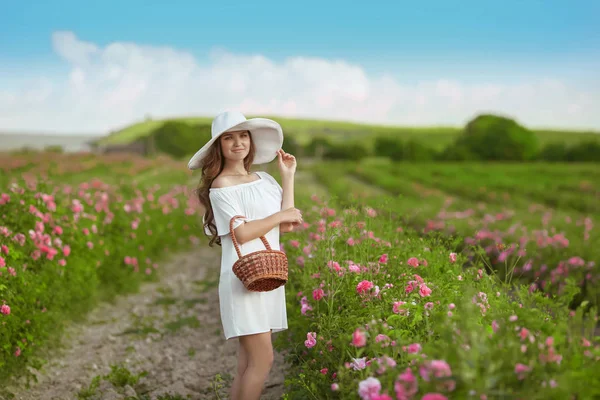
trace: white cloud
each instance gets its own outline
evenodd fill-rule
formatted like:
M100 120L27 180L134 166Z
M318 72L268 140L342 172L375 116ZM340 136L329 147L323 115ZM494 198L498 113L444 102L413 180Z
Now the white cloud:
M342 61L303 57L292 57L278 63L259 54L233 54L219 48L208 54L208 62L201 62L188 52L166 47L141 46L134 43L111 43L104 47L80 40L71 32L56 32L52 38L53 48L70 70L67 77L39 77L31 80L31 84L19 90L0 90L0 130L23 130L104 133L143 119L148 114L155 118L184 115L211 115L232 107L248 114L263 114L336 119L402 125L462 125L479 112L493 112L511 116L529 126L549 126L600 129L600 94L591 88L582 91L558 79L544 79L523 83L488 82L476 84L446 79L440 74L440 79L403 83L389 75L369 76L361 66Z

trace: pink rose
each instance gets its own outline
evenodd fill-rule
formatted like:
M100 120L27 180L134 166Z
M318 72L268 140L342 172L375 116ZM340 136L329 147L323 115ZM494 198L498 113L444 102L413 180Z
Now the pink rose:
M352 339L352 345L356 347L364 347L366 344L367 340L366 333L359 328L358 328L353 332Z
M430 296L430 295L432 291L431 289L427 287L427 285L423 283L423 284L420 285L419 289L419 293L421 297L425 297Z
M374 284L371 282L367 280L363 280L358 284L356 289L357 293L361 294L366 292L374 287Z
M407 264L410 266L415 267L415 268L419 266L419 261L416 257L412 257L408 259Z

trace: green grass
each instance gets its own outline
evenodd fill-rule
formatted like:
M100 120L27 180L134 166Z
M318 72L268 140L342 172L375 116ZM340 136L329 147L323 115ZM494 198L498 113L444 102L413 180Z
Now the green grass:
M426 142L437 149L443 148L452 142L455 137L460 134L462 128L443 126L417 127L363 124L350 122L308 119L299 119L283 118L275 116L262 116L278 121L282 126L285 134L295 138L302 144L306 144L314 136L326 135L334 140L340 139L368 137L376 135L385 135L398 136L404 139L417 138ZM213 118L207 117L184 117L171 119L145 121L131 125L99 140L97 144L104 145L125 144L148 135L166 121L172 120L194 124L211 124ZM600 141L600 134L593 132L542 129L533 131L538 135L542 145L549 143L563 142L570 144L586 140L595 140ZM252 118L256 116L246 116Z

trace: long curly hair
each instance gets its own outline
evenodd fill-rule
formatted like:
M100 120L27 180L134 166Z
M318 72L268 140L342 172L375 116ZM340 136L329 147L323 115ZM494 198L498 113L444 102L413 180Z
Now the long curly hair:
M221 239L218 235L214 219L214 215L210 200L210 189L213 182L222 171L225 164L225 160L222 154L221 141L219 137L211 146L202 162L200 183L196 191L199 202L205 208L204 217L203 231L206 235L206 229L211 232L209 244L212 248L214 244L221 245ZM244 168L249 173L252 164L254 160L255 152L255 148L251 132L248 131L250 139L250 147L249 152L244 161Z

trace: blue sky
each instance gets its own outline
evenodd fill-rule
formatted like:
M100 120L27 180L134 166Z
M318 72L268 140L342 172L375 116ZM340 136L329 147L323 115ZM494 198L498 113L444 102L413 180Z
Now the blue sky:
M481 82L512 83L526 82L541 76L566 82L573 89L600 88L597 72L600 68L600 30L597 19L600 14L600 1L419 1L368 1L352 6L346 1L305 1L299 2L263 1L246 2L155 1L143 0L85 2L69 0L3 2L0 29L0 80L0 89L14 89L21 81L40 74L51 79L66 76L73 67L53 48L52 35L59 30L73 32L79 40L104 48L114 42L133 43L137 46L166 47L191 54L201 66L210 63L209 54L212 49L220 48L237 55L261 55L278 64L292 57L314 57L332 62L339 60L361 67L368 75L389 74L401 84L411 84L418 80L455 79L464 84Z
M141 0L84 2L72 0L3 2L0 29L0 54L3 61L20 64L25 61L46 65L58 61L49 41L53 31L70 29L83 39L102 45L115 41L171 46L187 50L201 57L211 48L216 46L240 53L261 53L275 59L298 55L338 58L360 63L371 68L391 68L398 62L471 59L479 64L488 60L510 62L532 69L536 64L553 63L559 68L578 62L589 63L600 59L600 29L598 25L600 2L596 1L433 1L371 1L349 6L347 1L313 1L291 2L271 1L238 2L222 1L207 2L195 0L163 1Z

